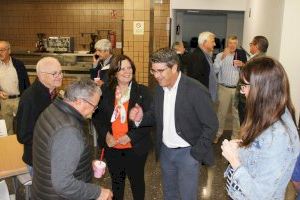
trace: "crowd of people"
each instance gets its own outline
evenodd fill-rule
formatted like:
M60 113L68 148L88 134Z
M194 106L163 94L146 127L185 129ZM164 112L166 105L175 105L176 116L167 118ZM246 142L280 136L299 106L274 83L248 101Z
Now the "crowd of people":
M45 57L39 60L36 66L37 79L30 85L24 63L10 56L11 48L9 42L0 40L0 91L1 113L6 122L9 135L16 132L18 141L24 145L23 159L33 179L32 199L77 199L120 200L124 199L125 178L129 179L133 199L140 200L145 199L145 166L149 151L154 143L156 157L160 164L163 196L165 200L198 200L199 173L202 165L214 166L214 156L213 145L219 143L225 128L225 120L230 108L232 117L232 135L230 140L226 139L221 142L222 155L229 163L224 175L228 198L236 200L253 199L284 199L286 189L291 177L297 191L300 191L300 158L297 162L300 146L294 107L291 100L289 81L283 66L276 59L266 56L269 43L265 36L255 36L250 44L251 57L247 58L245 50L238 49L238 38L233 35L228 37L223 51L214 56L215 34L208 32L201 32L198 38L198 46L192 53L186 50L182 41L175 42L171 48L159 49L151 54L149 70L157 82L153 95L149 89L135 80L136 67L132 59L125 55L114 55L110 41L104 38L96 43L90 79L76 81L68 85L63 96L57 96L57 89L62 86L63 75L61 65L57 59L52 57ZM85 120L91 117L98 136L98 144L104 154L111 180L111 190L92 183L92 155L84 129ZM155 126L155 142L151 138L151 128ZM17 119L15 130L13 126L13 118Z

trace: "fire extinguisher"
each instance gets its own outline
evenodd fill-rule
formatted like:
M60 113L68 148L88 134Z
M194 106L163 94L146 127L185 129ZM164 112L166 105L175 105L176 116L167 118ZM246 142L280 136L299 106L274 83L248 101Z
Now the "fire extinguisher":
M116 48L116 33L112 31L110 31L109 34L109 39L112 45L112 48Z

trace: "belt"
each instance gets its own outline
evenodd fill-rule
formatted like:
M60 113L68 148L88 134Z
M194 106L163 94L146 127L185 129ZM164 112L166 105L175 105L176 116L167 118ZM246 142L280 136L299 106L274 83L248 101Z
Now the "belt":
M9 94L8 99L14 99L20 97L20 95L10 95Z
M236 88L238 86L230 86L222 84L221 85L227 88Z

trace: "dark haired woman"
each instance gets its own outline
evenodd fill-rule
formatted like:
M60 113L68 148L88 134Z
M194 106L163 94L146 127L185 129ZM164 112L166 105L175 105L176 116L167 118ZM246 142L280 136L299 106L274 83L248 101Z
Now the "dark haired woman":
M100 103L99 107L99 111L94 117L93 121L99 135L98 142L101 146L105 148L105 156L112 181L113 199L122 200L124 195L125 179L127 175L131 186L134 200L143 200L145 195L144 169L148 151L149 151L151 145L150 128L146 127L140 128L136 128L132 121L128 121L128 111L137 104L141 106L145 110L149 109L151 101L151 97L148 88L137 83L134 78L135 70L135 66L131 59L124 55L119 55L114 57L110 64L110 68L108 72L109 80L109 86L103 89L103 98Z
M227 190L230 197L235 200L253 200L264 199L262 200L284 199L285 195L285 191L293 171L299 151L300 144L296 126L294 109L291 100L287 75L282 66L278 61L268 57L262 57L251 60L247 63L240 76L244 82L241 86L241 93L244 93L246 97L246 117L241 129L241 140L223 141L222 148L222 155L228 160L230 164L225 173L225 177L227 177Z

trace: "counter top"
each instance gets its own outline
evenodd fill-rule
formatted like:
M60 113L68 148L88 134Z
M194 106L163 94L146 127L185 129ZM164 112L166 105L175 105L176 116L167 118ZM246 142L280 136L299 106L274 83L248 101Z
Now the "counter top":
M89 54L88 51L76 51L73 53L59 53L43 52L26 51L15 51L10 54L15 55L27 55L44 56L83 56L92 57L93 55L94 54Z

